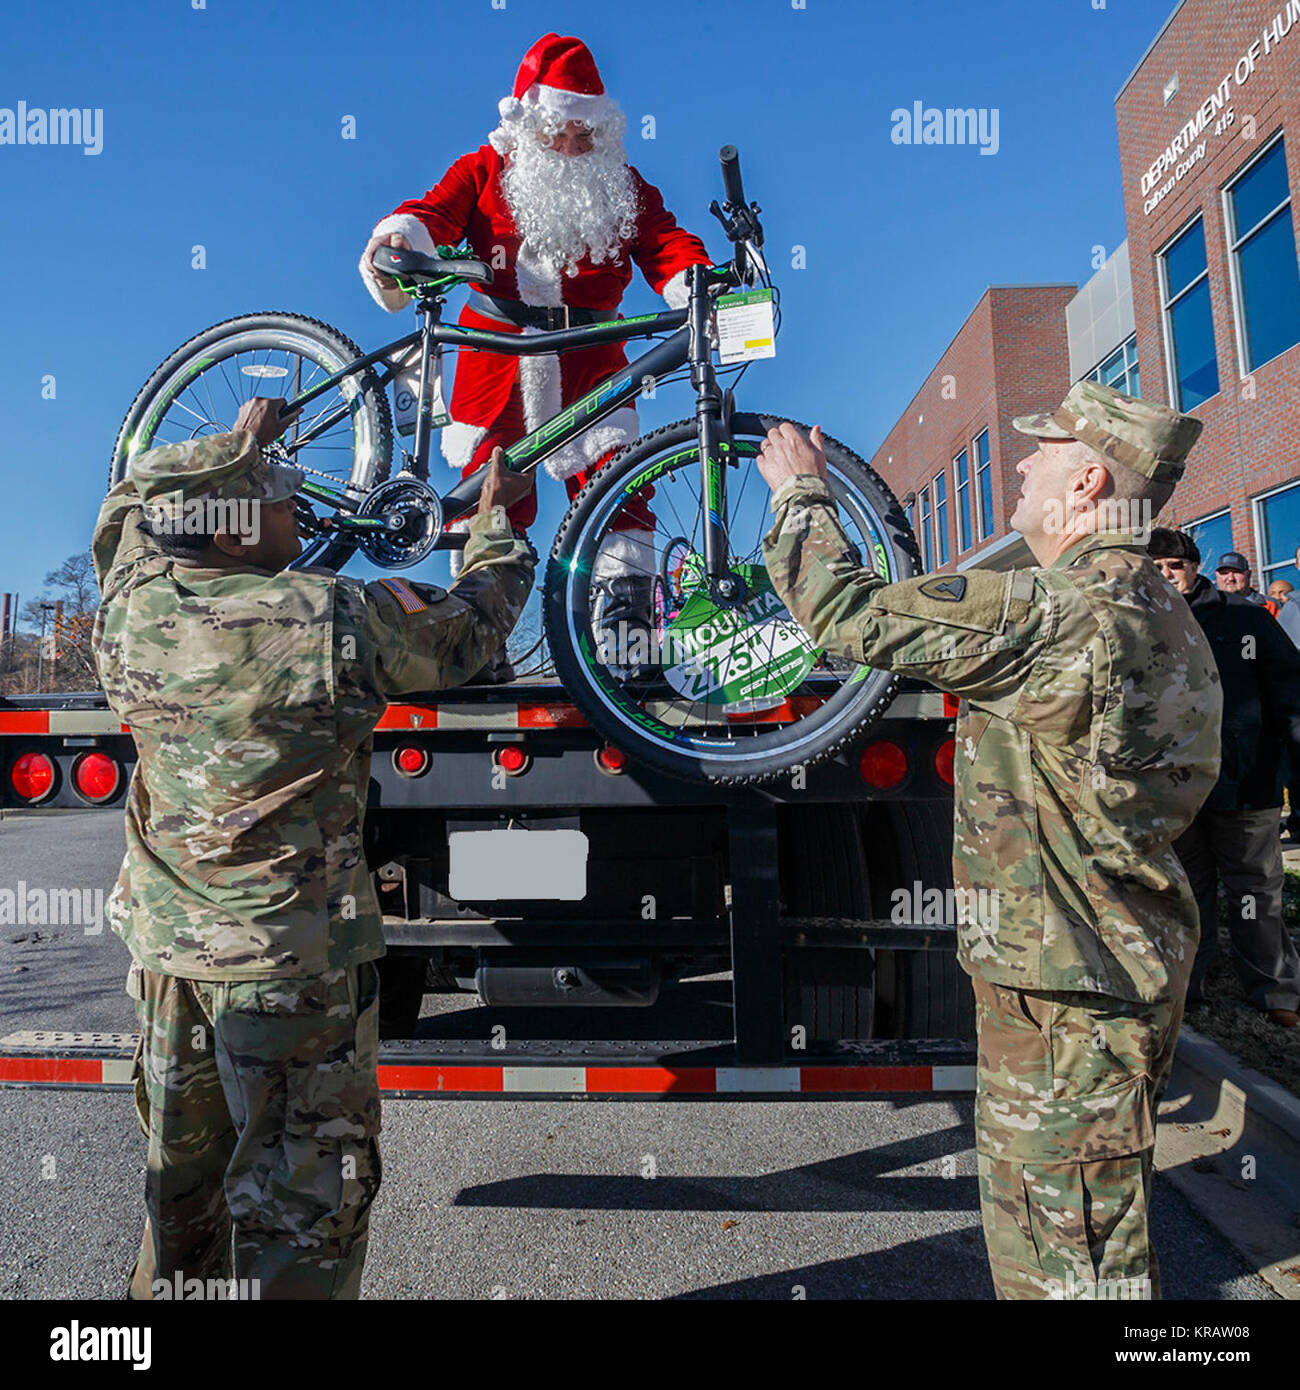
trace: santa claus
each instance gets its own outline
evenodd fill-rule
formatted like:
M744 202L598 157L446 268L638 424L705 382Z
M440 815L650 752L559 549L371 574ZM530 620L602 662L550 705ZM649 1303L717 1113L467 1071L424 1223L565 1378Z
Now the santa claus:
M457 160L434 188L377 223L359 266L375 301L393 312L410 305L408 297L370 264L373 251L384 244L434 254L436 246L470 242L474 255L494 268L491 294L472 290L458 322L465 327L524 334L613 319L636 266L673 309L687 304L687 267L711 264L701 241L678 226L657 189L626 162L623 111L606 93L591 52L579 39L547 33L524 56L511 95L499 103L500 122L487 144ZM467 476L486 464L494 447L516 441L627 364L622 345L609 344L564 354L516 358L478 350L460 350L442 449L448 463ZM606 592L604 622L649 623L654 517L640 499L618 518L592 574ZM637 415L630 406L618 410L549 457L544 466L574 496L602 462L638 436ZM526 529L536 517L537 497L532 488L508 510L513 525ZM502 650L480 676L493 682L514 678Z

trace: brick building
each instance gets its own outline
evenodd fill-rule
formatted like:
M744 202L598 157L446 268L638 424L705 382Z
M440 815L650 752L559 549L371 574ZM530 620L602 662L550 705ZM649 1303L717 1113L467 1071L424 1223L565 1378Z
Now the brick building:
M1000 568L1033 562L1023 544L1005 525L1019 482L1013 467L1033 446L1010 428L1010 418L1058 402L1071 382L1089 377L1196 414L1207 426L1163 521L1194 530L1208 568L1228 548L1246 553L1262 590L1276 577L1300 584L1294 561L1300 528L1300 271L1292 203L1300 173L1300 0L1181 0L1120 91L1116 107L1128 240L1076 295L1061 287L992 288L987 292L872 461L898 495L916 494L909 512L929 569L953 569L976 563ZM993 501L977 491L974 543L966 547L955 502L987 427ZM935 490L945 499L942 530Z
M1033 447L1011 427L1011 419L1062 397L1070 382L1065 311L1077 288L1072 285L989 286L871 462L904 503L927 569L944 570L976 563L1004 567L1033 562L1018 535L1007 533L1006 520L1021 486L1014 467Z
M1252 563L1261 589L1276 577L1300 584L1293 561L1300 534L1300 286L1292 198L1300 177L1300 0L1182 0L1120 91L1116 103L1138 358L1144 395L1189 410L1205 421L1205 431L1165 518L1194 524L1203 551L1241 550Z

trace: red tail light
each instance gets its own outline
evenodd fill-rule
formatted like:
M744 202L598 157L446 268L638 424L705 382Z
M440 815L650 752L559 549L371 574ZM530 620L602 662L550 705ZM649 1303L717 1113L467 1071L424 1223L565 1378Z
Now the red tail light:
M421 775L428 769L431 760L427 750L413 744L407 744L398 748L394 753L393 758L395 770L402 776L413 777Z
M945 718L956 718L959 712L960 698L951 694L943 693L943 712Z
M530 763L530 759L527 753L520 747L513 745L508 745L499 749L494 755L493 760L496 765L509 775L513 776L521 774L526 771Z
M954 781L955 739L947 738L936 750L934 760L936 771L941 779L947 784L952 785Z
M626 769L627 758L623 751L613 745L607 744L597 751L595 755L597 764L601 771L613 775L622 773Z
M121 781L121 768L115 759L101 752L85 753L76 763L73 770L73 781L78 794L88 801L98 803L110 800L118 791Z
M868 745L861 754L859 765L860 775L867 784L880 790L888 790L898 787L905 779L908 772L907 758L903 749L897 744L889 740L877 740Z
M50 758L40 753L26 753L19 756L12 766L10 773L11 784L18 797L29 802L38 802L50 794L55 784L55 767Z

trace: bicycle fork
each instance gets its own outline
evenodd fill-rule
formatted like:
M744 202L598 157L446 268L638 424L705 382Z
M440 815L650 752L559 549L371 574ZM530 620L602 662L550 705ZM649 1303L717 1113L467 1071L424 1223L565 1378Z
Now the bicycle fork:
M737 597L737 582L728 563L729 539L726 527L726 480L722 454L730 451L730 420L724 417L723 396L717 384L710 342L710 298L704 288L708 269L696 263L689 270L690 288L690 376L697 396L696 411L700 459L703 520L703 557L710 590L720 599Z

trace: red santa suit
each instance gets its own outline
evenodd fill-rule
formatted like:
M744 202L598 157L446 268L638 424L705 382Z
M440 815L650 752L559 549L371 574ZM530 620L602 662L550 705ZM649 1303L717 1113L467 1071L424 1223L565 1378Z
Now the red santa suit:
M487 295L527 306L562 306L617 312L635 266L673 308L687 303L686 271L693 264L711 264L701 241L678 225L656 188L630 168L636 203L634 228L615 254L595 264L589 252L576 261L575 273L537 254L521 236L501 182L513 141L533 136L510 128L539 109L554 121L581 120L594 127L622 115L606 95L590 53L580 41L551 34L540 40L523 60L513 97L501 102L502 125L487 144L457 160L432 190L403 204L375 227L373 235L403 234L414 249L433 255L435 246L469 243L475 256L494 268ZM442 430L442 450L449 464L467 475L485 463L494 447L516 441L627 364L627 355L619 343L567 353L518 358L476 350L459 349L450 409L453 423ZM639 435L636 411L626 405L549 457L544 465L551 475L564 480L572 497L604 459ZM489 315L490 304L473 292L458 321L464 327L510 333L543 331ZM362 274L375 300L393 311L410 305L402 291L381 288L371 267L363 259ZM535 493L512 506L511 521L525 527L536 517ZM616 529L654 527L645 504L619 518Z

